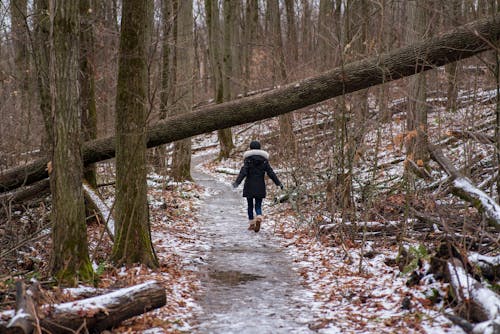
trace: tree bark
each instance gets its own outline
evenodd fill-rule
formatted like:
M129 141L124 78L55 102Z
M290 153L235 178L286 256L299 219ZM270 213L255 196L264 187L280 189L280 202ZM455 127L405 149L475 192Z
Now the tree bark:
M116 104L116 196L115 209L116 219L115 242L113 246L112 257L113 261L118 264L124 264L141 263L150 267L156 267L158 263L151 241L147 197L146 139L147 97L148 78L147 71L147 44L152 6L150 0L129 0L123 2L122 19L120 41L120 53Z
M34 5L35 9L34 22L34 34L35 36L33 44L33 54L36 72L40 111L43 118L45 131L42 133L41 148L41 152L48 153L52 142L52 123L51 106L49 86L49 40L50 22L48 14L48 0L35 0Z
M213 38L223 40L222 68L221 72L222 88L222 101L218 101L216 102L228 101L232 100L235 95L236 91L234 87L234 78L235 70L233 58L236 58L235 47L232 43L234 39L233 36L236 33L234 29L235 11L235 1L227 0L223 0L224 29L222 34L214 29L220 26L217 21L219 20L218 11L215 11L215 7L218 6L217 1L214 1L213 5L212 22L215 24L213 32L217 32L218 36ZM218 136L220 147L219 159L227 159L234 147L231 128L218 129ZM217 45L213 45L213 51L216 50Z
M492 18L479 20L463 26L445 34L395 50L348 64L323 73L261 94L216 105L202 107L190 113L172 117L149 128L147 132L147 146L152 147L215 130L252 122L281 115L337 96L391 81L420 72L430 70L454 61L470 57L492 48L500 36L500 14ZM0 175L0 190L4 192L42 179L47 177L46 165L49 159L40 159L30 164L12 169ZM84 160L86 164L112 158L115 154L115 137L109 137L85 143L83 150Z
M282 37L281 20L278 0L267 0L267 6L270 31L269 31L272 44L273 70L273 87L277 84L285 84L288 80L288 75L285 62L284 50ZM288 113L279 116L280 140L280 147L284 156L292 156L297 153L296 144L296 139L293 130L293 113Z
M177 34L175 49L176 55L175 71L176 75L175 95L177 100L174 110L176 115L183 115L188 114L192 111L193 97L194 65L194 45L193 26L194 22L192 9L193 4L193 0L177 1L176 35ZM191 159L191 139L189 135L181 140L175 142L172 159L171 176L177 181L193 180L190 173Z
M79 23L78 16L79 10L77 2L61 1L59 3L49 2L53 25L53 33L51 37L50 77L51 93L51 101L54 125L53 130L53 144L50 183L52 198L52 218L53 222L52 237L51 270L53 275L64 284L76 284L79 280L88 281L93 278L93 272L88 253L88 248L86 236L85 209L81 179L83 174L83 165L81 151L81 120L78 87L78 57Z
M407 137L406 146L406 154L408 159L416 161L421 161L425 164L428 160L427 141L427 131L428 127L427 120L427 104L426 102L427 94L426 73L419 73L408 79L408 91L409 99L407 115L407 131L412 134ZM427 36L428 26L428 3L422 0L412 0L407 2L407 7L410 23L406 38L409 43Z
M93 26L91 21L93 14L93 8L90 0L80 0L79 4L80 16L80 57L79 61L80 69L79 73L81 110L83 141L93 140L97 138L97 114L95 96L94 61L94 37ZM84 170L84 178L93 188L97 187L97 183L96 168L95 164L88 164Z

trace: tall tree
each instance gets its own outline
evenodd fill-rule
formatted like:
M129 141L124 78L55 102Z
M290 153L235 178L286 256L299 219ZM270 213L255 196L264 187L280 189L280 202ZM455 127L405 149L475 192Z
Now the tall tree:
M273 75L273 87L277 84L285 84L288 80L288 76L285 61L284 50L282 36L281 21L279 5L279 0L268 0L267 5L268 31L270 35L272 43ZM284 114L279 116L280 136L280 145L284 154L291 154L295 152L296 139L293 130L293 113Z
M124 0L122 11L116 107L116 198L115 207L116 227L112 258L116 264L124 264L141 263L151 267L156 267L158 263L151 241L147 197L146 140L147 94L148 83L147 60L147 44L150 25L147 20L151 18L151 0Z
M252 65L253 55L258 34L260 33L258 0L248 0L246 3L246 7L244 21L242 53L243 79L243 91L247 92L250 88L253 79L252 70Z
M313 50L313 40L312 33L313 29L312 10L309 0L301 0L301 7L302 11L301 22L301 34L300 38L301 52L301 61L307 62L309 59Z
M51 146L53 141L52 136L53 132L53 128L51 105L51 101L49 85L49 37L50 25L48 0L35 0L34 5L34 37L35 35L33 47L39 99L40 110L43 118L45 131L42 132L41 149L42 152L47 152Z
M16 132L19 141L23 141L30 142L32 135L30 127L31 123L31 113L30 102L32 98L29 92L30 86L30 60L28 47L29 45L28 41L27 0L11 0L10 4L10 8L12 32L12 42L14 54L14 59L15 71L14 75L17 84L15 89L14 100L14 105L22 124L27 126L26 130Z
M173 85L172 76L173 72L172 49L172 37L174 30L174 23L173 6L174 4L172 0L164 0L162 8L162 29L163 33L161 63L161 82L160 105L159 116L162 120L168 117L173 98ZM158 167L163 169L166 165L167 147L163 145L154 149L153 156L153 166Z
M340 24L340 19L338 22L334 22L334 13L335 7L334 0L320 0L318 16L317 41L317 46L318 68L321 70L328 68L332 65L334 52L333 51L334 31L335 24Z
M427 130L426 73L419 73L409 79L409 101L407 115L407 130L408 134L406 142L407 157L412 160L418 163L425 163L428 161L427 138ZM427 11L428 5L427 1L407 0L407 11L410 24L408 25L407 38L408 44L412 43L427 36L428 26L428 16Z
M50 71L51 99L53 122L53 145L50 181L52 196L52 216L53 220L51 268L54 275L61 281L65 283L74 284L79 280L90 280L93 276L93 272L89 258L86 236L86 221L82 182L83 167L81 151L81 122L79 102L78 64L79 56L79 1L49 1L51 20L53 24L51 40Z
M212 66L212 73L214 77L215 95L215 103L221 103L225 101L230 101L234 96L234 89L231 80L234 70L233 62L234 54L234 47L232 43L234 39L235 6L236 2L224 0L223 6L224 18L224 34L221 30L218 0L209 0L204 3L210 7L205 7L207 12L207 19L209 42L209 49ZM234 148L233 135L231 128L217 130L217 134L220 146L219 159L227 159ZM222 55L220 50L222 45ZM221 39L224 42L220 44Z
M457 107L458 87L458 79L457 81L459 67L456 61L445 66L445 70L448 83L447 92L447 109L450 111L455 112ZM442 3L442 7L443 11L447 15L444 15L445 20L446 28L454 27L460 18L460 14L461 0L450 0Z
M298 59L298 42L296 21L295 0L285 0L286 16L287 20L287 51L290 55L289 64L288 68L292 67L293 68L297 67Z
M193 0L184 0L177 3L177 8L176 33L177 33L175 50L176 48L176 91L175 93L176 97L175 114L180 114L192 112L193 97L194 59L194 44L193 27L194 23L193 14ZM191 139L187 138L174 143L174 147L172 161L171 176L177 181L192 180L190 171L191 163Z
M95 97L94 58L94 36L92 20L94 11L90 0L80 0L80 57L79 61L80 67L80 93L83 139L85 141L93 140L97 138L97 115ZM97 187L96 168L95 164L91 164L85 167L84 173L84 177L91 186Z

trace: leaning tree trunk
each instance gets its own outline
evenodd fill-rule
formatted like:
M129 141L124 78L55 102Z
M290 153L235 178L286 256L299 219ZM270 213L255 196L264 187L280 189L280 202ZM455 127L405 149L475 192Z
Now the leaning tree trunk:
M116 115L116 200L115 204L116 222L115 240L112 256L115 263L122 264L140 263L152 267L157 267L158 263L151 241L147 198L146 141L146 107L148 82L146 56L149 25L147 21L150 17L149 11L152 7L150 1L138 0L123 1L123 8L120 41L120 53L118 77Z
M389 52L351 63L316 76L310 77L261 94L220 104L202 107L190 113L172 117L147 129L147 146L152 147L220 129L252 122L277 116L338 96L386 82L395 80L440 66L475 55L484 51L491 49L500 36L500 14L493 18L479 20L458 28L439 37L429 39ZM0 191L4 192L42 179L47 177L47 159L40 159L30 164L9 170L0 176ZM83 153L85 164L101 161L115 156L115 137L109 137L85 143Z

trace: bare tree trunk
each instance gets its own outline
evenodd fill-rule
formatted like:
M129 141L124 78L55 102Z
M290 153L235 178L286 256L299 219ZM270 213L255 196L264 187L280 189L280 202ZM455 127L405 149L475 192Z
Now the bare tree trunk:
M14 58L16 85L14 93L12 95L13 106L17 112L17 117L20 125L18 129L11 134L17 138L17 142L30 145L35 139L33 134L31 104L32 98L30 80L31 82L30 51L28 48L29 44L29 35L27 8L27 0L11 0L10 4L12 39L12 43L14 54Z
M83 166L81 152L81 120L78 87L78 47L79 33L78 4L73 1L49 2L53 32L51 40L50 75L52 109L54 122L53 145L50 181L52 196L52 207L53 217L51 267L52 273L62 282L69 284L76 284L80 280L90 280L94 277L89 257L86 235L85 210L82 184Z
M214 37L215 38L223 40L222 71L222 93L223 101L230 101L235 95L235 91L233 85L234 75L233 58L235 57L234 50L232 43L234 39L233 36L235 32L234 27L235 1L224 0L223 5L224 25L223 36L218 32L220 38ZM234 148L232 136L232 132L230 128L218 129L218 136L220 147L219 159L227 159ZM212 21L214 28L213 32L215 33L218 26L220 27L219 22L218 10L213 12ZM218 4L215 2L212 8L218 7ZM214 44L214 53L216 47Z
M295 0L285 0L286 14L287 38L287 49L290 55L289 60L290 58L290 66L295 69L299 60L299 52L298 54L299 47L297 37L297 25L295 21Z
M112 259L116 264L124 264L141 263L150 267L157 267L158 263L151 240L147 198L146 139L147 89L148 85L147 66L147 44L150 24L146 21L152 16L149 12L152 8L150 0L125 0L123 4L120 43L120 52L116 106L116 191L115 214L116 221L115 242L113 246Z
M177 115L184 114L188 114L192 111L193 97L194 59L193 20L192 8L193 4L192 0L178 1L176 26L177 24L176 57L176 97L177 99L175 109ZM171 174L175 181L191 180L190 168L191 164L191 138L186 138L175 143L173 152Z
M201 107L191 113L172 117L147 129L147 146L152 147L223 128L239 125L277 116L338 96L415 74L417 72L427 71L454 61L467 58L491 49L495 42L500 36L500 14L493 18L479 20L458 28L439 37L429 39L395 50L338 67L318 75L307 78L267 92L220 104ZM47 177L46 165L49 159L38 159L32 163L9 170L0 175L0 191L5 192L25 184L30 184ZM83 153L84 160L86 164L112 158L115 154L115 137L109 137L85 143Z
M319 57L318 60L317 69L323 70L332 66L334 50L333 45L334 37L334 29L336 22L334 22L334 12L335 8L333 0L320 0L319 6L317 36L317 53Z
M49 41L50 21L48 15L48 0L35 0L34 5L35 9L34 22L34 40L33 45L36 75L40 110L43 118L45 131L42 134L40 151L48 155L52 142L53 127L49 86Z
M80 91L80 93L83 140L86 141L97 139L97 115L95 99L94 59L94 39L93 26L91 20L94 12L90 0L80 0ZM90 164L84 168L84 177L91 187L97 187L96 167L95 164Z
M308 62L311 56L311 53L313 49L313 44L314 46L312 35L313 25L311 4L310 4L309 0L301 0L302 13L301 22L301 36L300 40L301 48L301 52L300 54L302 62Z
M426 73L419 73L409 79L409 99L407 117L407 131L409 134L407 137L406 147L408 159L415 161L420 166L428 162L427 139L427 126L426 77ZM410 0L407 2L408 12L411 22L407 36L409 44L426 36L426 31L428 27L427 6L422 1Z
M279 6L279 0L267 0L267 8L268 12L267 16L270 21L268 24L270 31L271 38L273 42L272 46L273 68L273 86L279 83L286 83L288 79L285 61L282 37L281 22ZM293 113L284 114L279 116L280 136L280 147L285 155L292 155L296 153L296 139L293 130Z

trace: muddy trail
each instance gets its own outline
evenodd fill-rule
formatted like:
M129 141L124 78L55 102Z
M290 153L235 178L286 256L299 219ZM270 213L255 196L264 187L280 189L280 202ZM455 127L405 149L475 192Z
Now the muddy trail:
M241 196L241 186L236 192L228 185L220 182L198 170L193 170L192 174L196 182L204 186L209 195L205 196L200 212L201 218L201 227L198 233L211 247L200 255L206 262L201 269L202 292L198 301L202 309L195 328L197 333L313 333L308 326L313 320L311 308L313 300L311 292L300 284L300 277L292 268L293 262L273 236L274 226L264 222L259 233L247 230L248 225L244 200Z

